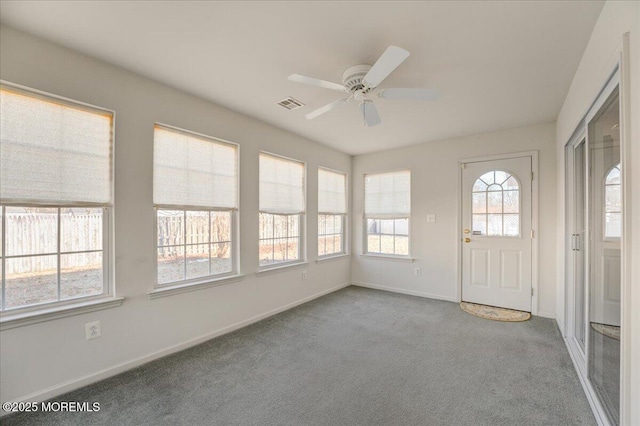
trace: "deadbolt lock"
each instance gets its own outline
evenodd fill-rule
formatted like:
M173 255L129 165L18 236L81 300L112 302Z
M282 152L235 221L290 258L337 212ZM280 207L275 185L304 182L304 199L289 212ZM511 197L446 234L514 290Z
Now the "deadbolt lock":
M464 229L464 234L469 234L470 232L470 230L468 229Z

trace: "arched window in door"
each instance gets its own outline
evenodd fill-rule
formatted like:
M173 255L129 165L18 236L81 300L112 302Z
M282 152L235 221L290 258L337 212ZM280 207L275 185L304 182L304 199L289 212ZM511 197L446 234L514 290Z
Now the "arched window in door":
M620 163L610 169L605 177L604 194L605 207L604 230L604 234L605 238L620 238L621 234L621 211L622 207L621 198L621 174Z
M502 236L515 237L520 236L520 209L519 184L516 178L506 171L494 170L484 174L475 181L472 191L472 227L474 235Z

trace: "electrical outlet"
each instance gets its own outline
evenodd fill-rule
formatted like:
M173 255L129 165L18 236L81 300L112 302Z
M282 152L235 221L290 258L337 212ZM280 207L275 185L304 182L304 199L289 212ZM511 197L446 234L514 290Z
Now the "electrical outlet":
M414 270L414 275L417 276L421 276L421 267L415 267Z
M302 273L302 280L307 280L307 270L303 270Z
M435 223L436 221L436 215L434 214L428 214L426 215L427 223Z
M85 326L85 332L86 340L89 340L101 337L101 326L100 321L96 321L94 322L86 323Z

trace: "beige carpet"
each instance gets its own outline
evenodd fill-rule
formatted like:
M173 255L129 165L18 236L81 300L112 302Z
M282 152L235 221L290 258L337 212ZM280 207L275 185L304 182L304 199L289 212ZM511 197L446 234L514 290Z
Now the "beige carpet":
M531 316L529 312L520 311L502 308L466 302L461 302L460 306L464 311L478 317L491 320L509 322L517 322L530 320Z

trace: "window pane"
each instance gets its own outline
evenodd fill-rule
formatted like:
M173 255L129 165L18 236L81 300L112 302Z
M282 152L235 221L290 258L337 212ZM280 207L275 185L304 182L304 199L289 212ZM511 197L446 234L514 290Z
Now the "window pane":
M487 224L486 222L487 218L485 214L474 214L473 217L473 222L472 229L474 234L477 235L487 235ZM479 232L479 234L476 233Z
M6 222L7 226L5 238L6 240L6 256L33 254L57 253L58 224L57 208L49 208L12 207L6 207Z
M486 183L488 185L490 185L494 183L494 172L492 171L486 173L479 178L480 179Z
M273 263L273 240L269 239L267 240L263 240L259 241L259 253L260 265L267 265Z
M274 215L265 213L260 213L259 218L259 238L262 239L273 238L273 233Z
M212 244L211 263L211 273L212 275L232 272L231 251L231 243L218 243L216 244Z
M507 191L503 192L504 213L519 213L519 191L515 191Z
M210 259L209 261L210 254L209 252L210 248L209 244L200 244L196 245L192 245L186 246L186 279L191 279L210 275Z
M488 213L492 213L497 214L502 213L502 191L496 192L487 192L487 207Z
M326 226L327 216L325 215L319 215L318 218L318 231L319 235L326 234Z
M101 294L103 291L103 257L101 252L86 253L62 254L60 258L61 265L60 280L60 285L61 299L66 299Z
M343 218L343 216L341 215L335 215L334 218L334 227L335 233L342 234Z
M517 180L512 176L502 185L504 190L518 190L519 188L519 186Z
M162 247L158 248L158 262L157 266L158 280L158 284L168 283L185 280L185 270L184 247L182 246L172 247Z
M394 243L394 236L392 235L382 235L381 238L381 253L390 254L395 254Z
M395 222L395 234L398 235L403 235L408 236L409 233L408 224L409 226L408 219L396 219Z
M380 252L380 235L370 235L372 234L368 235L367 246L367 252L378 253Z
M606 185L605 188L605 194L606 212L621 212L621 185Z
M488 235L493 236L502 236L502 214L488 214Z
M289 238L287 241L287 260L297 260L300 258L299 251L299 239L297 238Z
M621 172L619 168L618 167L614 167L608 174L606 178L606 182L604 182L608 185L613 184L620 184L621 182Z
M409 241L408 237L400 236L396 236L395 243L395 254L398 255L408 255L409 253Z
M503 171L495 171L495 183L501 185L510 177L510 175Z
M186 211L186 244L203 244L209 242L209 211Z
M606 213L605 222L605 237L610 238L617 238L621 237L621 213Z
M231 212L211 212L211 242L226 242L231 241Z
M274 239L273 243L274 247L274 253L273 257L275 261L283 261L287 260L287 238L280 238L278 239Z
M103 209L99 208L62 208L60 220L61 224L61 252L68 252L98 250L102 250L103 216Z
M287 237L288 216L282 215L274 215L274 238L283 238Z
M327 237L320 235L318 238L318 256L322 256L327 254L326 247L326 239Z
M520 236L519 223L519 214L504 214L504 236Z
M487 187L487 184L480 178L475 181L472 191L473 189L473 192L478 192L482 191L482 192L486 191Z
M339 234L334 236L334 253L343 253L344 251L342 239L342 235Z
M393 235L394 231L394 221L392 220L380 220L380 233L382 234Z
M184 244L184 211L162 210L158 210L157 215L157 231L158 245L159 247L164 246Z
M58 296L57 275L57 255L49 255L47 256L38 256L6 259L6 278L5 289L6 293L5 308L12 308L29 305L57 301Z
M300 216L298 215L291 215L289 216L288 217L288 223L289 229L288 233L289 237L295 237L299 236L300 226Z
M486 213L487 206L486 205L486 192L479 192L481 193L476 193L472 194L472 207L473 213Z

